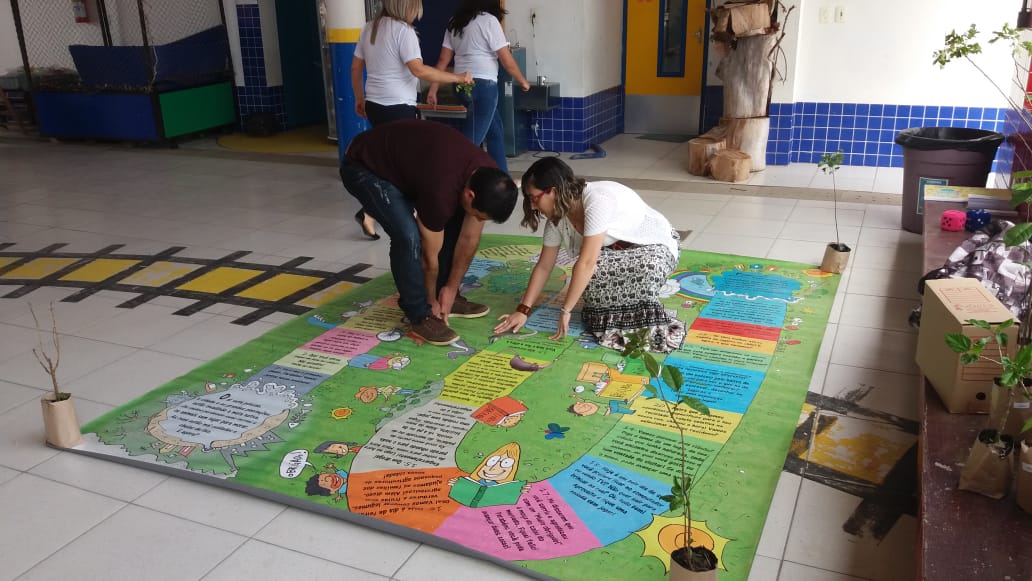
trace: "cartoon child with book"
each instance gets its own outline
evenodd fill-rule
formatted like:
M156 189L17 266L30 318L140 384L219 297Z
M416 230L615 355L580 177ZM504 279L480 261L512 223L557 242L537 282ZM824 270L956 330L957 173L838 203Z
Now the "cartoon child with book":
M466 477L449 479L448 484L451 488L449 496L458 502L472 508L491 506L516 504L520 497L530 486L525 482L514 480L519 461L520 447L518 443L510 442L489 455Z

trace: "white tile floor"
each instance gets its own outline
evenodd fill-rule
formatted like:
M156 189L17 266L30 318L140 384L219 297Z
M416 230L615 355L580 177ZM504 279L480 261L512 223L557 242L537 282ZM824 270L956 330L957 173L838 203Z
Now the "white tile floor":
M19 299L0 300L0 580L71 579L225 580L324 577L413 580L523 578L492 565L345 523L243 495L112 463L56 451L43 445L38 399L48 382L30 353L35 341L26 302L43 305L72 291L46 287ZM16 141L0 139L0 242L14 242L13 250L34 250L63 241L70 251L91 251L116 242L144 254L183 244L186 256L217 257L234 250L250 250L271 262L303 255L315 257L312 267L330 269L360 262L373 264L370 276L387 272L387 241L366 241L350 218L358 206L342 189L334 167L203 157L203 141L176 151ZM810 390L829 396L844 394L862 384L874 387L864 405L916 420L915 336L902 319L917 298L915 284L921 268L920 237L899 230L902 170L843 167L838 176L839 189L889 194L889 204L840 203L840 236L855 248L830 323ZM641 191L681 229L692 229L688 248L817 263L833 234L830 202L768 195L767 185L828 189L828 180L812 163L768 168L740 186L689 177L683 168L687 145L641 140L625 134L603 144L607 158L570 162L579 174L635 180L661 180L663 187ZM103 291L77 304L58 303L57 311L63 334L61 380L77 396L79 419L85 422L271 327L275 319L240 328L223 304L188 317L173 316L176 299L161 299L131 310L115 308L126 296ZM860 500L843 492L786 472L778 485L750 580L908 579L913 568L915 519L904 515L882 542L846 534L842 526ZM520 234L517 219L488 231ZM511 162L517 174L534 160L529 154ZM14 288L0 284L0 296Z

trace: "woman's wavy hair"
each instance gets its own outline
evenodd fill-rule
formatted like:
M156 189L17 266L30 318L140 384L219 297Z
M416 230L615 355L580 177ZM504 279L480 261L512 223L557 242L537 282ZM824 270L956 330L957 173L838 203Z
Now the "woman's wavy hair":
M584 179L577 177L569 166L557 157L546 157L534 162L522 176L523 207L524 215L521 225L529 228L533 231L537 230L541 214L533 209L527 189L530 185L539 190L555 189L555 208L552 216L546 218L556 224L569 213L574 206L580 203L586 183Z
M504 16L508 11L504 10L501 6L500 0L463 0L448 23L447 29L457 36L462 36L464 28L480 13L486 13L495 17L501 22Z
M375 44L379 27L383 18L392 18L410 25L416 20L420 19L423 14L422 0L383 0L381 10L374 20L370 37L370 43Z

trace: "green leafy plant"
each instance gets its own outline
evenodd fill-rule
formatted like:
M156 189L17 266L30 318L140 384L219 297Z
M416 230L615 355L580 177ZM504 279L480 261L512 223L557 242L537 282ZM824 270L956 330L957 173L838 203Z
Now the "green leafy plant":
M836 240L835 242L836 250L844 251L849 249L843 249L844 245L841 241L837 217L837 186L835 178L835 174L842 164L844 160L844 151L840 149L833 153L824 153L821 157L818 163L818 167L823 173L831 175L833 188L833 196L834 218Z
M460 94L465 95L467 99L472 99L472 93L475 82L468 83L470 84L462 83L456 83L455 88L456 92Z
M642 329L625 335L626 343L622 353L625 357L641 360L653 381L660 379L675 393L676 400L671 401L660 392L657 385L650 383L646 388L650 396L663 402L668 416L680 435L680 474L673 474L670 494L661 496L661 500L668 503L669 511L680 514L684 526L683 545L671 554L671 558L678 561L683 567L696 572L714 570L717 564L717 557L708 549L692 546L690 493L694 477L686 472L688 462L685 427L682 423L683 415L679 420L679 414L685 408L706 416L712 415L709 409L700 399L679 393L684 385L683 374L675 367L661 364L648 350L650 344L648 329Z
M987 336L974 340L960 333L949 333L944 337L950 350L961 354L961 364L967 365L980 360L992 362L1002 367L998 384L1010 391L1011 398L1015 396L1014 391L1019 390L1021 395L1032 403L1032 394L1023 379L1032 376L1032 344L1027 344L1020 347L1012 357L1007 355L1009 335L1006 331L1015 325L1015 321L1010 320L994 325L982 320L969 319L966 323L989 332ZM1032 428L1032 418L1021 427L1022 434ZM990 426L1002 434L1004 425ZM994 345L995 349L985 350L990 343ZM1006 422L1006 413L1000 421Z

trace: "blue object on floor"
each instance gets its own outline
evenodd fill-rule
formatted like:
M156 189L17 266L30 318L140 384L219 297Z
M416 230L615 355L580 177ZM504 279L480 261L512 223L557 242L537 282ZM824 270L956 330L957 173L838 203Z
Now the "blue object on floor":
M572 160L585 159L606 158L606 151L600 145L594 144L589 144L589 149L593 151L590 153L582 153L573 155L568 158Z

